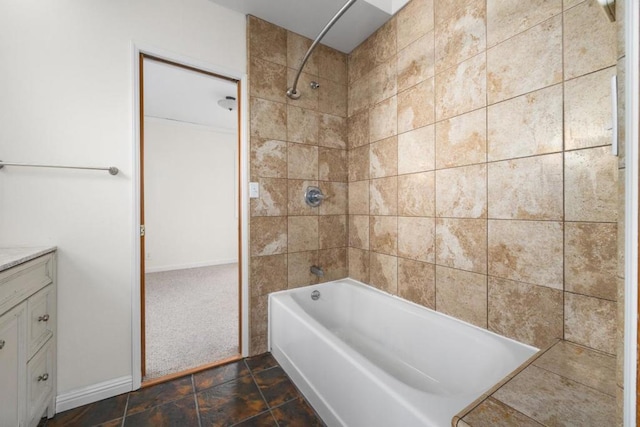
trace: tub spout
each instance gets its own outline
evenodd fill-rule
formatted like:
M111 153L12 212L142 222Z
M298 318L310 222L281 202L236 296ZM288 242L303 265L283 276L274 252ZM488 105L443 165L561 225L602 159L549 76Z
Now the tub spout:
M324 272L322 268L318 266L314 265L313 264L310 268L310 272L315 275L319 277L323 277L324 276Z

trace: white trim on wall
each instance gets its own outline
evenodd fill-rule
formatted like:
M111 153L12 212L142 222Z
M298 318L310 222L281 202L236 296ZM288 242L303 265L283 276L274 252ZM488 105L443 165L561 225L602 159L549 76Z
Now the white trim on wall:
M142 380L141 371L142 362L141 357L141 335L140 254L140 240L139 236L140 218L140 185L141 179L139 166L140 156L140 143L139 64L139 57L141 53L169 61L238 80L241 88L240 102L241 106L241 120L239 132L240 136L241 152L240 188L242 200L242 219L240 224L242 253L241 252L242 268L241 299L242 316L240 320L241 324L241 343L243 350L242 356L247 356L249 347L248 256L249 245L248 240L248 140L247 136L248 100L247 86L248 79L245 71L229 69L215 64L210 64L153 46L133 41L131 46L133 116L133 149L132 182L134 187L132 240L133 239L132 298L132 378L130 390L135 390L140 388Z
M60 394L56 397L56 412L58 413L81 406L128 392L132 389L132 376L126 376L117 378Z
M640 26L640 7L637 0L625 0L625 22L626 68L625 95L626 99L625 118L626 140L625 211L625 315L624 342L624 427L636 427L637 346L638 292L637 286L638 268L638 214L639 145L639 129L638 118L640 113L639 102L639 80L640 42L639 38Z

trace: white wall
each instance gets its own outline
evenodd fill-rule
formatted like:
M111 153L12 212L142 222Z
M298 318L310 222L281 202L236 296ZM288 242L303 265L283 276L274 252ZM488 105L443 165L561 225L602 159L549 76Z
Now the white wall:
M0 157L4 160L87 165L114 165L122 170L116 178L104 172L6 168L0 172L0 246L56 244L59 248L58 394L132 375L131 325L133 270L134 193L133 188L133 100L132 40L227 69L245 71L246 65L245 17L206 0L7 0L0 2Z
M146 229L145 240L146 262L146 272L161 271L237 262L238 240L238 220L236 216L237 138L236 133L222 132L203 126L182 122L153 118L145 118L145 223ZM237 116L231 112L230 119L235 120Z

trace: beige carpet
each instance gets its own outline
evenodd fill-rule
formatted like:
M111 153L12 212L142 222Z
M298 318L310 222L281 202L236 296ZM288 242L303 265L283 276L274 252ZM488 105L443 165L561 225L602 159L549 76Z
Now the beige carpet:
M217 361L237 354L239 350L238 263L215 266L146 274L145 279L146 337L146 379L156 378Z

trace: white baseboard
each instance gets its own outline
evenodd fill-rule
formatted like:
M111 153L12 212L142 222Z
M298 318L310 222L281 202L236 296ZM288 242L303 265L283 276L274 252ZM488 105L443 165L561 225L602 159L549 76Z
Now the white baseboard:
M61 412L101 400L132 391L132 376L130 375L95 384L58 395L56 399L56 412Z
M204 262L181 264L164 266L145 268L145 273L152 273L169 271L202 267L221 265L226 264L236 263L239 261L235 258L233 259L227 259Z

